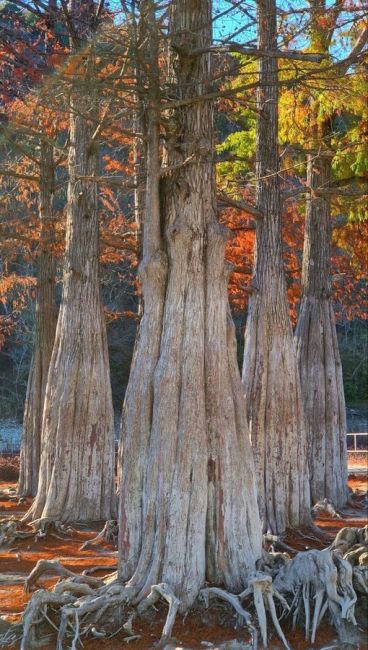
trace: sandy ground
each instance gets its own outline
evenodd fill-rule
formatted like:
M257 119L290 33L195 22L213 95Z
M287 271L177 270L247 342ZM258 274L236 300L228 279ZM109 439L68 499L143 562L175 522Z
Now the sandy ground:
M0 614L3 621L18 621L31 594L26 594L24 590L24 578L33 568L39 559L57 559L72 571L80 572L91 566L101 565L105 569L93 575L102 576L114 570L117 561L115 549L108 545L80 550L81 545L88 539L93 538L99 528L97 524L89 528L80 528L68 538L62 539L49 535L44 540L36 541L32 538L16 542L14 547L0 550ZM367 513L359 507L368 488L367 464L367 454L349 458L349 484L354 492L351 504L342 513L343 519L322 518L314 521L327 535L327 541L323 543L312 535L309 530L289 531L285 542L297 550L306 550L310 548L324 548L342 526L365 526L368 522ZM220 644L230 640L249 641L247 630L234 630L235 618L229 618L220 625L218 623L219 605L215 602L204 614L197 611L189 614L185 619L178 617L174 629L174 637L179 648L202 649L208 647L203 642L214 644L213 650ZM85 650L115 650L127 647L133 650L149 650L160 637L166 614L165 605L159 607L153 620L139 621L134 625L134 632L142 637L126 646L124 640L126 633L120 632L113 639L83 640ZM15 501L0 500L0 518L13 516L18 517L29 507L30 502L20 505ZM306 650L311 648L310 642L305 641L303 633L300 629L295 633L289 632L287 622L283 627L289 642L294 650ZM336 632L327 625L322 625L318 633L315 649L326 647L336 640ZM47 577L39 582L41 587L51 587L58 579L53 577ZM283 647L274 634L270 640L270 648L275 650ZM0 490L15 486L15 483L0 482ZM368 642L363 641L360 645L361 650L368 650ZM46 649L55 650L55 642L42 647Z

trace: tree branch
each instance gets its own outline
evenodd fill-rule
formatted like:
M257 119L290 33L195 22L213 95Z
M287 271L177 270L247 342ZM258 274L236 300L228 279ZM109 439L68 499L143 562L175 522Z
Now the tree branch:
M266 58L281 58L285 59L298 60L320 63L326 56L326 54L320 53L306 53L298 51L277 50L273 51L269 50L263 50L256 48L245 47L235 42L231 42L225 45L216 45L205 48L199 48L192 50L187 50L178 46L172 46L179 54L184 54L190 57L195 57L207 53L217 53L221 54L230 53L238 53L257 58L265 57Z
M261 212L254 206L247 202L243 200L238 201L233 199L225 194L220 192L218 195L218 202L229 207L233 207L237 209L248 213L255 219L261 219L263 216Z
M41 177L37 176L29 175L16 172L12 170L9 170L4 168L0 168L0 176L7 176L21 179L25 180L34 181L38 183L39 183Z
M351 64L355 62L365 46L368 41L368 27L365 27L360 34L348 57L341 62L341 66L344 72L345 73Z

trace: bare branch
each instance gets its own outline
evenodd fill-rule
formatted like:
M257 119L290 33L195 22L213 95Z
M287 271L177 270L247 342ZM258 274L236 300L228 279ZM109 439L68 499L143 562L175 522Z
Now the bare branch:
M237 209L248 213L255 219L261 219L263 215L262 215L260 211L249 203L243 200L235 200L223 193L218 193L218 202L229 207L233 207Z
M41 177L37 176L29 175L16 172L12 170L3 168L0 168L0 176L7 176L21 179L25 180L34 181L38 183L39 183Z
M320 53L306 53L298 51L278 50L273 51L269 50L261 50L258 48L245 47L237 43L231 42L226 45L212 46L205 48L200 48L183 52L182 48L173 47L178 51L182 52L192 57L199 56L208 52L213 53L225 54L226 53L238 53L257 58L265 57L272 58L281 58L285 59L298 60L320 63L326 56L326 54Z

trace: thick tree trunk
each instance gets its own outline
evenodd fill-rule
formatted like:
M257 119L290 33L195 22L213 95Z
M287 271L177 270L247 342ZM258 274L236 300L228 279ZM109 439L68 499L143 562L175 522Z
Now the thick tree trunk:
M64 521L111 519L115 512L114 471L114 439L113 414L106 333L99 283L98 202L96 184L82 178L98 175L98 154L92 138L98 108L93 89L93 55L87 54L79 70L83 84L83 90L76 84L71 99L68 203L67 208L66 244L63 280L63 294L47 383L42 430L43 445L38 490L34 503L26 518L49 518ZM81 25L80 39L88 37L87 25L92 24L93 2L88 13L85 3L73 2L74 29Z
M328 187L331 179L331 158L327 149L329 141L329 125L326 121L320 128L316 123L315 130L314 146L322 151L319 156L309 155L307 181L313 193L307 198L302 275L302 297L297 326L295 333L307 432L312 502L328 497L337 507L344 505L348 497L347 476L346 417L342 370L337 339L334 313L331 296L330 258L331 238L330 202L328 198L314 196L313 190Z
M257 207L263 216L256 227L256 253L248 320L246 325L243 370L243 380L248 406L248 413L256 467L259 503L264 529L273 533L281 533L289 526L297 526L308 523L310 519L309 482L306 452L306 439L303 418L299 377L287 304L282 254L281 213L279 180L278 145L278 80L277 59L264 57L259 62L259 80L261 85L258 91L257 166ZM258 3L259 47L263 50L275 50L277 45L276 36L276 8L274 0L263 0Z
M181 601L183 611L192 604L206 579L237 591L245 584L247 574L261 553L261 531L255 492L253 459L248 441L245 406L237 365L233 324L229 315L227 296L228 273L224 261L226 233L217 220L213 162L213 108L208 102L195 102L175 110L171 116L173 133L165 154L165 165L183 165L167 174L159 190L159 145L157 80L153 73L148 115L147 189L142 261L140 269L143 285L144 309L123 410L122 425L123 452L120 509L120 577L134 587L137 600L148 593L152 585L161 581L169 583ZM210 73L209 55L192 58L177 47L202 47L210 44L211 5L209 0L175 0L171 12L171 48L172 82L179 99L190 99L206 92ZM157 45L153 23L152 2L144 2L149 20L152 68L157 65ZM191 164L183 163L190 156Z
M20 462L20 472L17 490L20 496L30 495L34 496L37 491L38 477L40 457L42 417L48 369L54 342L57 316L55 300L55 284L56 262L50 251L50 245L53 234L53 205L54 181L53 148L42 142L40 154L40 195L39 199L40 243L41 250L37 262L37 278L34 345L27 389L23 422L23 431Z

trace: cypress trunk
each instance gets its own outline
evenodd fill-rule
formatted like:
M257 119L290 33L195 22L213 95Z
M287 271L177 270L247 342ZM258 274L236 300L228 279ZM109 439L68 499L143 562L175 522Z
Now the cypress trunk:
M299 376L287 303L282 253L281 209L280 196L278 140L278 63L275 57L261 57L259 64L258 114L257 135L257 208L263 215L256 225L256 250L248 319L246 324L243 369L243 380L247 401L252 444L256 467L259 503L264 529L274 534L280 534L289 526L299 526L310 522L309 479L307 461L306 436L303 418ZM277 47L276 9L275 0L261 0L258 4L259 46L261 50L275 51Z
M160 186L158 80L152 72L148 112L147 181L142 260L140 270L143 285L144 309L123 409L122 424L123 455L120 505L119 574L135 588L138 600L160 581L168 582L181 601L180 609L185 610L192 604L205 580L224 585L233 590L241 589L261 552L261 531L255 491L253 460L247 434L246 411L236 359L234 329L229 312L227 296L228 270L223 259L227 232L218 222L213 161L213 107L208 101L197 101L197 93L204 94L209 88L210 62L208 53L192 58L186 51L194 47L207 47L211 41L211 4L209 0L177 0L172 3L170 28L171 90L178 99L189 103L173 110L170 117L172 136L165 146L164 165L169 167ZM154 23L153 3L148 0L144 5L149 23L152 68L157 71L157 34Z
M328 497L339 508L346 502L348 496L347 479L346 417L342 370L337 339L334 313L331 295L331 209L329 196L318 196L318 191L330 188L332 175L331 136L331 117L318 118L319 111L318 100L311 99L310 115L311 131L310 153L307 163L307 184L310 189L306 205L305 229L302 272L302 296L298 320L295 334L307 431L312 502ZM311 5L311 47L315 51L328 53L332 32L322 28L320 20L326 13L326 0L312 0Z
M55 300L55 284L56 262L50 251L50 246L53 235L53 210L54 176L53 149L49 144L42 142L40 152L39 218L40 222L40 253L37 259L37 277L35 319L35 331L32 358L28 381L23 422L23 430L20 460L20 471L17 489L19 496L35 495L37 491L40 456L42 417L47 377L54 342L57 316Z
M331 239L331 230L330 207L328 198L316 197L312 195L307 199L302 274L302 297L297 326L295 333L307 432L312 502L316 502L326 497L338 507L343 505L348 498L347 479L346 418L342 371L337 339L334 313L331 295L330 261ZM331 176L331 157L321 155L317 157L310 155L308 162L307 184L314 190L328 187Z
M99 278L98 202L96 182L85 179L98 176L98 152L92 137L95 129L94 121L98 112L98 104L93 87L93 53L88 43L94 18L94 4L74 1L71 6L74 29L80 44L84 42L85 56L80 59L71 94L69 169L65 257L63 275L63 293L47 383L42 428L42 448L39 485L36 497L26 519L47 518L64 521L76 521L110 519L115 513L114 472L114 429L105 320L102 307Z

